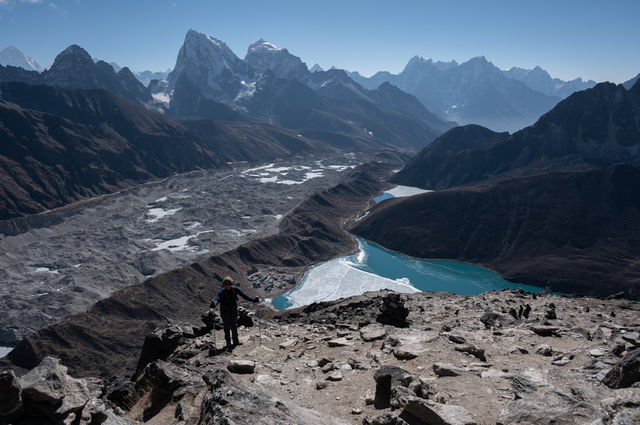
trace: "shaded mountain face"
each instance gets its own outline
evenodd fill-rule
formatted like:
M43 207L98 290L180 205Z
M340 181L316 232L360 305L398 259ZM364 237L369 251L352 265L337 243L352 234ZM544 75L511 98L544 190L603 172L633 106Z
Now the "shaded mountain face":
M497 131L515 131L531 124L558 102L561 97L551 96L532 90L524 83L507 77L496 67L483 57L477 57L459 65L455 62L434 62L416 56L410 60L404 70L397 75L386 72L380 72L369 78L363 77L356 73L351 75L357 82L370 89L376 88L384 82L388 82L413 95L429 110L448 120L464 124L479 124Z
M568 81L564 81L560 79L551 77L548 72L537 66L532 69L526 69L514 67L507 71L503 71L504 75L509 78L523 82L529 87L534 90L549 96L558 96L564 99L575 92L591 88L597 84L592 80L585 81L580 78Z
M397 183L437 189L468 184L491 178L503 178L515 175L531 174L568 169L601 167L622 161L640 161L640 85L636 84L630 91L610 83L602 83L591 89L575 93L560 103L534 125L509 136L476 129L472 131L455 129L445 134L416 156L393 180Z
M500 272L507 280L538 285L562 292L607 296L623 290L628 298L640 299L640 268L637 259L640 254L640 178L640 167L629 164L621 164L609 168L576 173L556 173L505 181L495 184L428 193L423 195L386 201L375 207L352 231L358 235L386 247L415 257L453 259L480 264Z
M147 110L104 90L72 90L43 86L31 86L20 83L2 83L0 87L0 136L3 142L0 151L1 196L0 219L5 219L61 206L80 199L106 193L144 181L194 169L214 167L220 163L212 154L195 143L193 135L185 128L161 115Z
M26 70L39 72L43 70L40 65L32 58L28 56L13 46L9 46L4 49L0 51L0 65L7 66L7 65L16 67L20 67Z
M371 140L371 144L413 150L424 146L452 125L437 118L423 107L412 96L393 88L386 87L379 91L369 91L353 81L345 72L337 70L309 72L306 66L299 58L267 41L261 40L250 46L245 59L241 60L221 41L190 29L180 50L174 70L169 76L168 94L172 95L169 114L182 119L252 120L292 129L334 133Z
M128 68L122 68L117 74L111 65L103 61L94 62L90 55L83 49L76 45L72 45L59 54L51 67L40 74L35 72L19 71L15 68L9 67L0 68L0 81L17 81L30 84L44 84L57 87L77 89L105 89L141 105L147 105L153 102L150 91L138 81Z
M296 56L289 53L287 49L282 49L267 41L261 39L248 47L248 51L245 57L244 61L254 69L262 73L268 69L272 71L277 77L285 79L301 79L307 76L309 72L305 64Z

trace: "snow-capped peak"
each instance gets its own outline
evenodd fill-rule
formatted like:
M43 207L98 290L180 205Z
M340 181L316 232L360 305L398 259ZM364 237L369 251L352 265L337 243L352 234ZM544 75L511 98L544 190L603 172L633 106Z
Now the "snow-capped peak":
M297 56L293 55L286 49L279 48L274 44L261 39L249 46L245 60L254 69L260 72L265 72L267 69L272 71L278 78L301 78L308 73L307 67Z
M261 38L261 39L254 43L249 46L248 51L248 52L253 51L265 50L270 51L278 51L282 50L282 49L276 46L276 45Z
M218 85L215 80L217 76L226 70L235 75L241 75L246 73L246 66L231 50L224 42L215 38L192 29L187 32L183 45L178 54L174 70L168 77L171 90L179 75L184 74L199 86L204 86L213 87Z
M42 69L38 63L32 58L26 55L15 47L11 45L0 51L0 65L7 65L21 67L28 70L32 70L40 72Z

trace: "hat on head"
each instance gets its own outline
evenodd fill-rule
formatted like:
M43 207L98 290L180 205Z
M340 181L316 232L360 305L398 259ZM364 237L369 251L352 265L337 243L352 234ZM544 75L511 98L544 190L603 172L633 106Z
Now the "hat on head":
M234 284L233 283L232 278L228 276L225 276L222 282L223 285L229 284L230 285Z

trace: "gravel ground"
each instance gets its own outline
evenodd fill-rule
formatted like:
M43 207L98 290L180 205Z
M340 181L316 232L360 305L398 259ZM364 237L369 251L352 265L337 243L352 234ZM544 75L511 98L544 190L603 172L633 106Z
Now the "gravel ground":
M86 310L91 304L117 290L142 281L149 277L195 261L206 256L230 250L246 242L276 232L279 220L309 195L338 183L351 169L365 159L359 155L348 154L287 159L266 164L230 164L224 169L199 171L140 186L74 207L62 223L46 228L34 229L16 236L0 236L0 344L11 345L23 336L70 313Z

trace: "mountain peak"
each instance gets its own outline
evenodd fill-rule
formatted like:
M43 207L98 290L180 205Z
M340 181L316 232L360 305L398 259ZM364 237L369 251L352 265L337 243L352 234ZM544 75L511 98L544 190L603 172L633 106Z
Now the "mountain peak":
M12 45L10 45L4 49L0 51L0 65L8 65L13 66L20 67L24 69L36 71L40 72L42 69L38 63L32 58L28 56Z
M54 64L60 60L70 57L74 57L80 59L89 61L93 64L93 59L86 50L79 46L74 44L68 47L60 53L57 56L54 62Z
M270 69L278 78L301 78L309 72L306 66L300 58L290 53L287 49L279 48L276 45L261 38L261 39L249 46L247 53L244 61L260 73Z
M282 49L276 46L276 45L261 38L256 42L250 45L248 49L248 52L253 51L265 50L270 51L278 51L282 50Z

